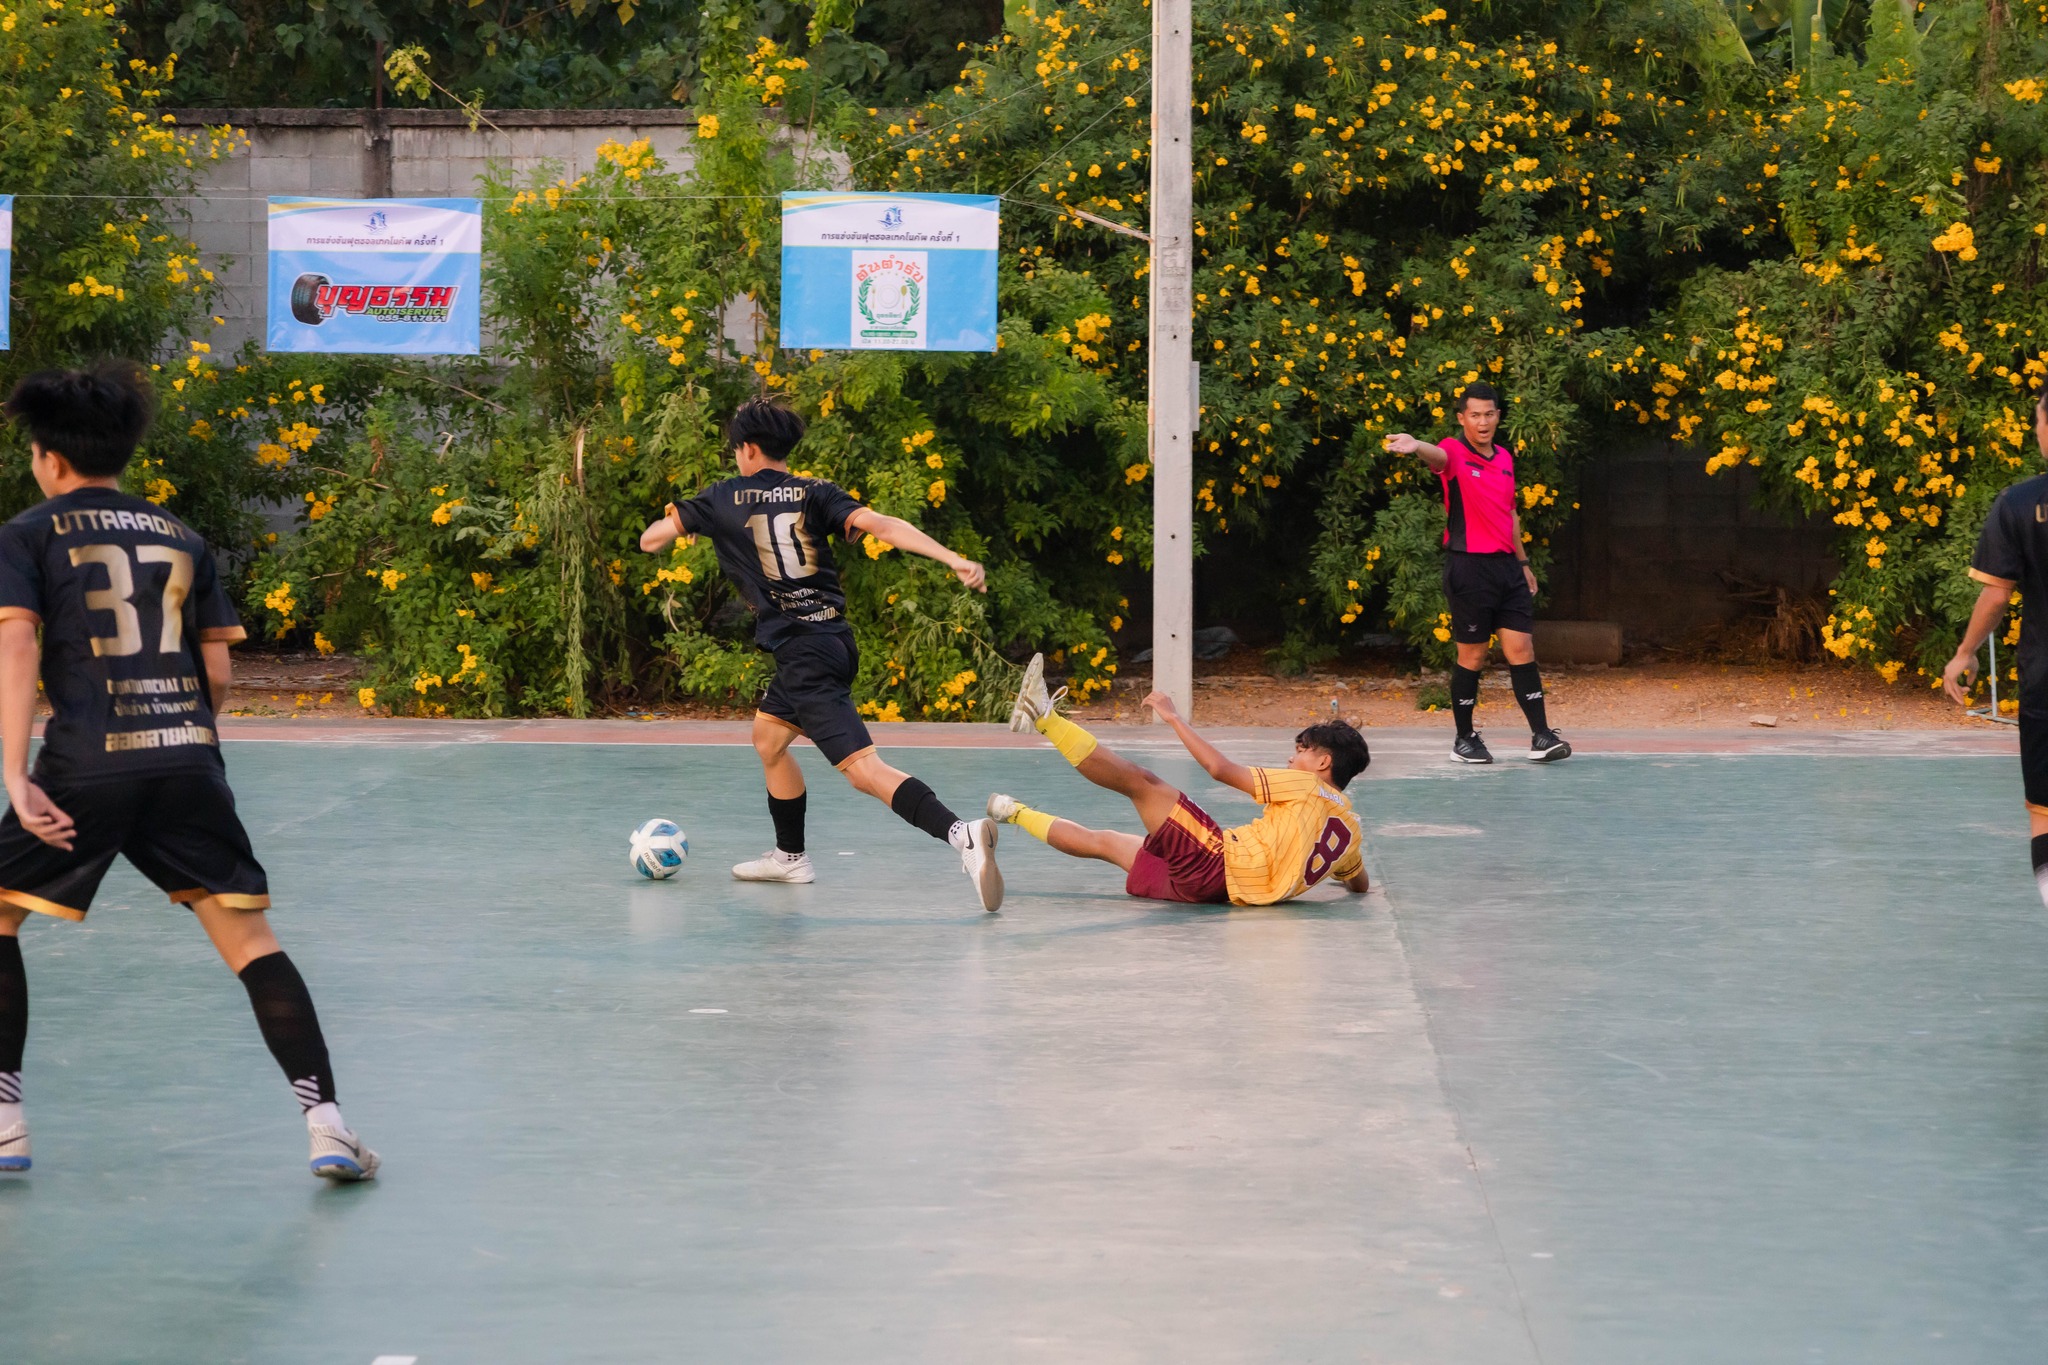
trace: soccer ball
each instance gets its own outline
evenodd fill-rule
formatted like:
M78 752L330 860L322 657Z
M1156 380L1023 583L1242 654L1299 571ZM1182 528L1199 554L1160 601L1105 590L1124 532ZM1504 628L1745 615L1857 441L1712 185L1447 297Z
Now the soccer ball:
M672 820L657 818L648 821L633 832L630 841L629 855L632 866L643 876L652 879L667 879L680 869L688 854L688 844L686 834Z

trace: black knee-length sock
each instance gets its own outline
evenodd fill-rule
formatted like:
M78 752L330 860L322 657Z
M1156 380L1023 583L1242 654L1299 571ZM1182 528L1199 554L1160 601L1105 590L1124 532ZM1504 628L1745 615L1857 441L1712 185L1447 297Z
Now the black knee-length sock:
M776 848L782 852L794 855L805 853L805 821L807 806L807 791L792 798L777 798L771 794L766 798L776 834Z
M1510 678L1517 700L1529 722L1532 733L1541 734L1548 730L1545 699L1538 666L1533 660L1527 663L1510 665Z
M238 974L249 995L263 1039L284 1072L304 1111L335 1100L336 1094L329 1056L310 994L298 970L282 950L253 960Z
M907 778L898 786L890 801L892 810L907 822L939 840L949 842L953 827L961 821L923 781L913 776Z
M2048 905L2048 834L2033 836L2031 843L2031 856L2038 889L2044 903ZM25 987L24 983L23 1025L25 1030ZM18 1042L14 1056L18 1059L20 1055ZM0 1064L4 1064L4 1058L0 1058Z
M1449 689L1457 735L1462 737L1471 734L1474 728L1474 713L1477 703L1481 674L1477 671L1454 664L1450 670Z
M18 937L0 935L0 1103L20 1103L22 1098L21 1073L28 1022L28 991L24 965Z

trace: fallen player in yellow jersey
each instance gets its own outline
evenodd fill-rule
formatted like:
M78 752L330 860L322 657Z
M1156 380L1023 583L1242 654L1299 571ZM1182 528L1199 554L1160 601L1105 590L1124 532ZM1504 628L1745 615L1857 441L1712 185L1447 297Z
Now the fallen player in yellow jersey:
M1032 726L1051 741L1084 778L1130 799L1146 829L1146 836L1091 829L1025 805L1006 794L991 795L988 816L1017 825L1062 853L1110 862L1127 871L1126 890L1132 896L1191 903L1276 904L1293 898L1332 876L1356 894L1369 890L1359 821L1342 789L1371 761L1366 743L1353 726L1337 721L1312 726L1298 734L1294 754L1283 768L1248 767L1231 760L1185 724L1168 697L1155 691L1145 699L1211 777L1248 794L1265 807L1257 821L1225 831L1191 799L1155 774L1101 747L1091 733L1053 711L1059 696L1047 694L1041 656L1033 656L1011 717L1013 731Z

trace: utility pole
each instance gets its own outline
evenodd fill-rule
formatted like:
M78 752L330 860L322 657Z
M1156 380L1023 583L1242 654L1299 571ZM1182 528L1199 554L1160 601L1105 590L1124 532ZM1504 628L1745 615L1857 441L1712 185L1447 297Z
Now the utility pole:
M1169 696L1184 716L1193 717L1193 647L1192 456L1198 414L1192 346L1191 279L1192 271L1191 0L1153 0L1151 227L1148 393L1151 465L1154 486L1152 651L1154 688Z

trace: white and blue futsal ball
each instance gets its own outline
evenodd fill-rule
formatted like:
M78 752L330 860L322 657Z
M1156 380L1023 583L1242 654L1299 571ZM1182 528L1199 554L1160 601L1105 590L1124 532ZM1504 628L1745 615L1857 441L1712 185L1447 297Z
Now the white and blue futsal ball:
M652 879L665 879L674 875L682 866L688 854L687 837L677 824L668 819L656 818L646 822L633 832L630 841L630 858L632 865L642 876Z

